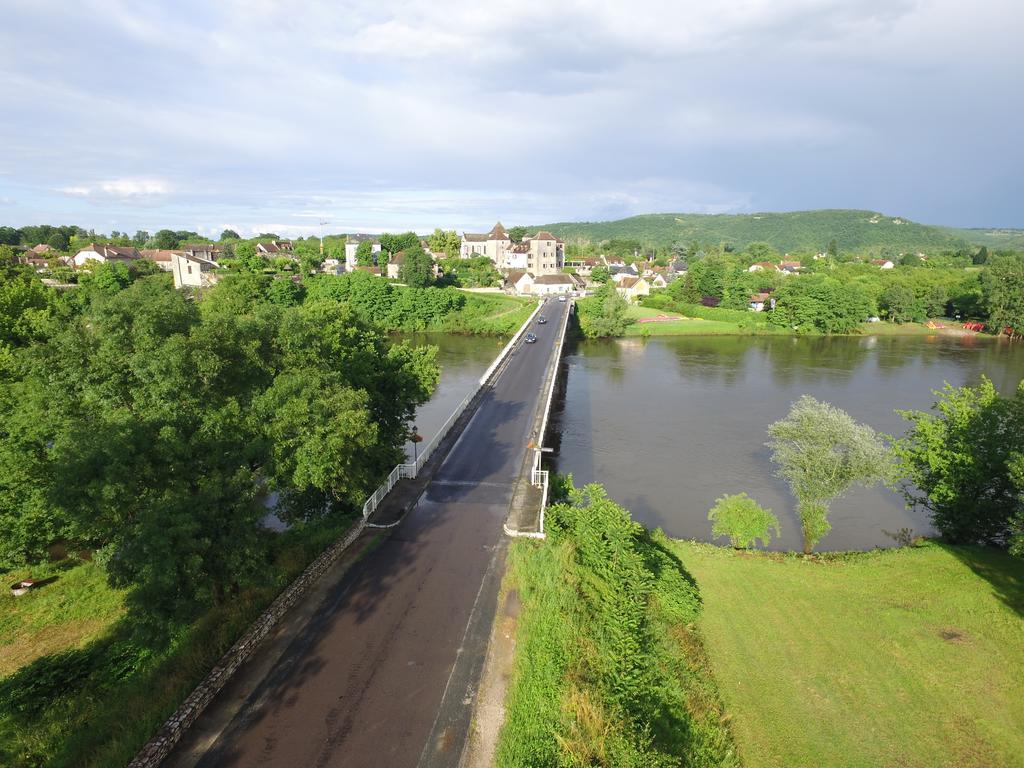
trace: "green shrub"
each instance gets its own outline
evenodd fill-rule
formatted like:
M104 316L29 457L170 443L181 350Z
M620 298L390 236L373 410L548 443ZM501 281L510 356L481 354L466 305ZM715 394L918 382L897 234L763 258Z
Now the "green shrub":
M745 493L724 496L716 500L716 505L708 512L708 518L712 523L712 537L728 537L732 546L737 549L749 548L759 540L766 546L770 541L772 528L777 538L780 534L779 522L770 509L763 508Z

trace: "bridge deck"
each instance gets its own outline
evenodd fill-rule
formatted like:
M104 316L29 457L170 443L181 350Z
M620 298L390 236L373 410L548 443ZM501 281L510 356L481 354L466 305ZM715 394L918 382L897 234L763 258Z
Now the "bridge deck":
M388 538L339 580L269 673L245 699L213 745L198 759L199 766L427 766L456 764L468 730L473 691L480 673L507 544L501 529L523 461L546 370L568 304L550 300L542 311L550 322L530 328L539 338L535 345L520 342L416 506ZM174 765L195 764L195 759L177 753L171 761Z

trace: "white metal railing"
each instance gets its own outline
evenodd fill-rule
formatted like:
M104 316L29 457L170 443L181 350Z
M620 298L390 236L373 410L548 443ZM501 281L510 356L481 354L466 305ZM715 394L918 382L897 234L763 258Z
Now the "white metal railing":
M542 303L539 302L535 310L501 351L480 379L476 388L465 397L425 446L418 451L417 457L413 463L405 463L397 465L388 476L387 480L378 487L364 503L362 513L364 519L369 518L400 479L407 478L411 479L415 478L467 407L505 359L541 309Z

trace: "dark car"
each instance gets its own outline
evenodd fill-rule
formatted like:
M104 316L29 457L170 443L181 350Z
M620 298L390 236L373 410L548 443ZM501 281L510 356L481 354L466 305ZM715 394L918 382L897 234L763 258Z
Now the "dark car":
M546 317L544 316L539 316L537 320L538 325L539 324L544 324L548 322Z
M532 333L527 333L524 339L525 343L536 343L537 339L536 335Z

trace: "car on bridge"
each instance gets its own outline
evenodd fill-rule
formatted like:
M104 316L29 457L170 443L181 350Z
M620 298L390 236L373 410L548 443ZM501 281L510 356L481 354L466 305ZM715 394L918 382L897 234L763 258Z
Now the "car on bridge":
M559 295L558 300L560 302L566 302L566 297L563 295Z
M537 336L532 333L527 333L524 338L524 342L528 344L535 343L537 340Z

